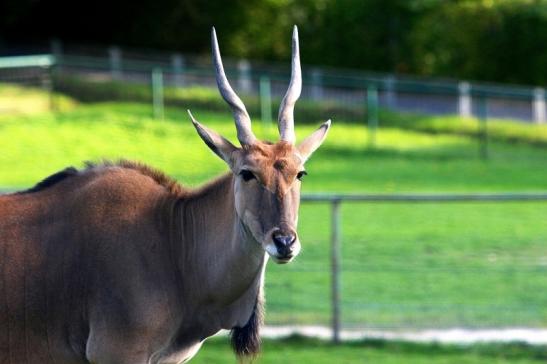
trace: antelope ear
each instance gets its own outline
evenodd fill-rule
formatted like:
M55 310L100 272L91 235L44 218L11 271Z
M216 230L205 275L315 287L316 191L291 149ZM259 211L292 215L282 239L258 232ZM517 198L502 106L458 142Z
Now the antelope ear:
M232 153L238 149L238 148L229 141L213 130L204 126L195 119L189 109L188 112L193 124L201 138L209 148L229 165L231 166L231 157Z
M313 152L320 146L326 137L326 136L331 124L331 120L324 123L315 131L309 136L300 143L297 147L302 157L306 160L310 157Z

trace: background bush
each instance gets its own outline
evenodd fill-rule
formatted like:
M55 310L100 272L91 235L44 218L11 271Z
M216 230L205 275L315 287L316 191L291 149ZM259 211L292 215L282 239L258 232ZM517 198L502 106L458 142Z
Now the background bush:
M22 43L41 41L45 44L53 37L72 43L132 46L204 54L209 52L209 32L212 25L217 27L223 53L227 56L286 61L290 56L288 41L293 23L300 25L303 63L379 71L541 85L547 81L547 0L457 0L453 1L431 0L234 0L227 3L222 0L142 0L137 3L127 0L101 0L77 2L66 0L5 0L0 5L0 54L18 51Z

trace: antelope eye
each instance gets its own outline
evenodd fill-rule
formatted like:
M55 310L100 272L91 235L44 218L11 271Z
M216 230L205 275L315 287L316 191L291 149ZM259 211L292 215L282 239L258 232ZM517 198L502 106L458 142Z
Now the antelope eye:
M302 180L305 175L306 177L307 173L306 171L301 171L299 172L298 173L296 178L299 180Z
M249 181L253 179L256 179L255 175L250 171L248 170L241 170L239 174L243 179L245 182Z

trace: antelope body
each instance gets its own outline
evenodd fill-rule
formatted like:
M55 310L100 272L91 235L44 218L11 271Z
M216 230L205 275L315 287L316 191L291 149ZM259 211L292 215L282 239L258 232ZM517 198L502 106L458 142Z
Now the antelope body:
M294 145L293 108L302 88L296 26L293 35L293 53L291 82L279 111L280 142L272 143L258 141L252 132L250 119L244 105L229 85L224 73L214 29L212 33L213 56L220 93L232 108L241 147L237 147L190 116L199 136L231 168L229 173L195 190L186 189L159 172L140 164L126 161L89 166L81 171L70 168L49 177L30 190L0 197L0 364L41 363L75 364L80 363L116 364L177 363L188 361L198 350L204 340L222 329L232 330L232 342L237 355L255 354L259 348L258 330L262 322L262 295L265 265L269 256L277 263L287 263L299 253L300 245L296 231L301 179L304 174L304 162L325 138L330 122L325 123L298 146Z

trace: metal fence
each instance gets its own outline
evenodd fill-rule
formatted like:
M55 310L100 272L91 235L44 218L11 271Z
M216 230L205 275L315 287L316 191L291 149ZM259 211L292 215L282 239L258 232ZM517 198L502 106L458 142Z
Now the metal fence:
M457 115L461 117L478 119L475 132L470 129L466 133L476 136L480 158L488 158L488 119L507 119L544 125L547 119L546 96L544 88L432 79L304 66L302 95L294 116L301 124L334 118L338 121L356 122L368 126L368 145L374 147L376 143L376 131L379 126L387 125L423 128L419 125L409 125L413 118L399 119L394 113L417 113L427 115ZM50 109L56 110L56 92L67 94L82 101L133 101L150 103L152 116L159 119L165 118L165 106L189 107L225 112L226 107L218 96L212 66L208 57L184 56L180 54L146 53L112 47L105 49L74 47L63 48L54 42L51 55L3 58L0 62L0 82L10 82L40 87L50 92ZM225 69L232 83L242 97L251 115L259 115L262 123L269 124L276 118L277 106L286 90L289 79L288 65L268 64L226 58Z
M434 115L459 115L463 117L472 117L521 120L527 122L546 123L546 91L540 87L516 86L441 79L431 79L397 75L313 67L308 67L304 64L303 71L304 85L299 109L304 118L311 117L327 118L335 114L339 120L374 122L374 114L378 108L400 112L411 112ZM81 81L106 82L123 82L151 86L150 92L107 92L103 97L149 100L154 106L154 115L162 117L164 103L175 102L175 98L164 92L164 88L216 87L209 58L177 54L143 52L115 47L105 49L67 46L63 47L60 43L53 43L51 50L57 75L79 77ZM241 60L225 59L225 68L237 91L249 98L250 108L261 115L262 120L271 120L275 111L272 104L281 99L286 89L289 76L289 65L270 64ZM24 64L17 72L24 73ZM10 74L17 71L11 66ZM314 113L305 112L314 109ZM5 72L0 79L5 79Z
M403 329L461 327L544 327L547 323L547 282L544 278L547 271L547 230L542 223L547 215L547 193L514 193L510 194L460 194L352 195L338 194L304 195L301 223L310 240L323 239L322 249L329 249L330 272L325 268L326 261L319 259L316 251L309 252L312 256L309 261L305 258L286 273L282 271L287 267L272 267L268 281L277 280L267 288L268 297L280 293L286 296L294 296L290 305L274 297L269 309L273 311L273 324L301 323L326 324L325 318L329 317L334 341L339 341L341 328ZM367 245L367 240L378 238L374 228L367 232L366 225L375 224L373 215L362 216L363 221L359 225L359 214L374 207L383 209L390 208L390 216L398 216L397 208L407 209L409 214L416 215L420 208L434 209L419 231L410 233L409 241L401 249L412 249L411 245L427 239L422 234L438 234L439 244L443 241L456 241L463 246L447 249L458 253L446 253L434 246L428 251L411 254L370 243L368 251L354 245ZM318 203L330 205L330 229L319 226L315 216ZM465 221L463 226L443 228L443 223L435 222L440 208L445 218L458 210L459 218L449 224ZM408 230L409 221L400 221L397 227L380 223L379 235L392 236L392 229ZM520 243L513 243L508 235L521 230ZM527 211L525 221L514 215L516 211ZM349 205L343 219L341 212L341 205ZM398 289L389 286L403 283L409 286ZM328 211L323 211L322 219L327 219ZM294 311L293 316L282 315L288 311ZM344 228L352 231L347 234L343 233ZM330 296L330 305L324 301ZM523 223L532 225L523 228ZM326 289L330 283L330 293Z
M341 330L346 328L406 330L464 327L477 328L540 327L547 326L547 227L544 222L547 215L547 193L528 193L496 194L471 193L467 194L306 194L302 196L300 227L304 249L296 263L279 266L269 263L266 282L267 320L269 324L300 325L331 325L334 342L340 341ZM416 221L408 221L408 216L426 216L418 230L408 228ZM426 250L412 249L428 239L435 243ZM397 225L383 222L385 211ZM407 239L397 246L390 246L398 239ZM375 238L383 241L370 243ZM434 231L438 236L428 237ZM455 241L459 246L449 247ZM342 206L349 208L342 213Z
M422 79L413 77L338 70L304 66L302 99L329 106L325 109L326 113L335 109L338 117L356 121L365 120L372 101L377 107L398 112L411 112L435 115L459 115L463 117L481 117L518 120L540 123L546 122L545 92L544 88L476 83L464 81ZM126 54L118 48L110 48L108 57L77 56L69 54L58 56L59 63L66 71L103 78L143 83L160 79L164 85L174 87L189 87L196 86L215 87L212 69L208 59L200 57L185 57L177 53L169 57L152 59L133 53ZM280 100L287 87L289 66L252 63L245 60L228 60L225 63L227 73L241 94L260 97L260 112L263 120L270 120L272 116L271 100Z

